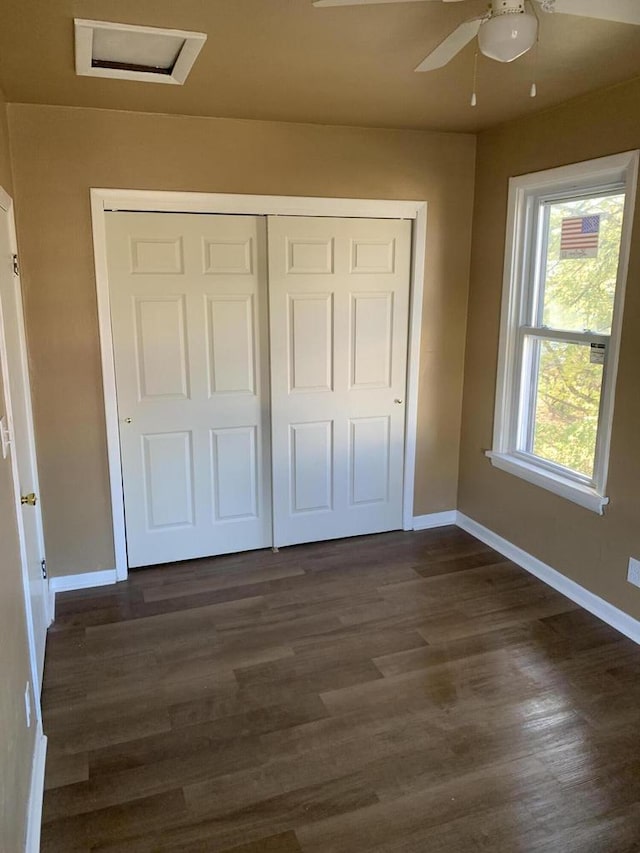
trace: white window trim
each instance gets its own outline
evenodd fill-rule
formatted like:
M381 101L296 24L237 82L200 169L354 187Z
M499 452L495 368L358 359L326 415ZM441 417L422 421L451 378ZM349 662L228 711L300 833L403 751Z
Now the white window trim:
M486 452L493 465L602 515L609 499L606 495L608 466L625 292L628 271L640 152L637 150L509 179L509 190L500 337L494 422L493 449ZM516 356L524 293L528 276L528 266L532 253L532 218L537 198L555 190L572 193L598 185L624 184L626 194L618 276L611 333L604 373L604 393L601 406L596 467L592 484L581 483L574 473L564 474L561 466L545 463L532 456L517 451L515 444L515 423L520 402L516 399Z

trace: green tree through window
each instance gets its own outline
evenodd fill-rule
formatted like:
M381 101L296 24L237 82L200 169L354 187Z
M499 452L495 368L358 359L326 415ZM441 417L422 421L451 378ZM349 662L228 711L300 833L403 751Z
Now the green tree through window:
M596 197L551 204L548 217L546 268L541 306L541 325L557 330L589 331L610 335L618 271L624 203L624 194ZM593 476L603 375L603 364L592 363L589 345L563 341L541 340L536 343L537 380L532 449L535 455L577 471L589 477ZM600 229L598 255L594 258L560 260L561 222L567 217L600 215Z

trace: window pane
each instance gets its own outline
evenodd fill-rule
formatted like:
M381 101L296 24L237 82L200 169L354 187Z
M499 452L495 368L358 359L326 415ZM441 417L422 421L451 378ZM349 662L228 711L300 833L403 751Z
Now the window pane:
M589 345L543 340L534 341L529 339L534 350L533 361L537 383L533 405L533 419L530 452L546 460L565 466L589 477L593 476L600 401L603 376L603 364L592 363L591 349Z
M548 204L547 237L547 255L545 261L541 316L542 325L552 328L583 331L587 329L605 334L610 334L619 258L625 194L595 197Z

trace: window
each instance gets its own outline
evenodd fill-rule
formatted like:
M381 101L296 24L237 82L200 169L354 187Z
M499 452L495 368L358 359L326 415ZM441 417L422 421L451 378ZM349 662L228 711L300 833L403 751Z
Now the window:
M600 513L608 502L605 493L623 303L638 164L638 151L512 179L510 183L508 226L493 449L487 453L494 465Z

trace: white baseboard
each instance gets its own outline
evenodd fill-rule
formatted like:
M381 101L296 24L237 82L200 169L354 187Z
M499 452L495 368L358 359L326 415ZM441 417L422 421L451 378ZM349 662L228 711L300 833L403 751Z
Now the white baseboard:
M591 592L512 543L462 513L457 512L457 525L518 565L637 643L640 643L640 622L613 605Z
M450 525L455 525L457 522L457 512L453 510L417 516L413 518L413 530L425 530Z
M40 839L45 776L45 766L47 746L47 738L41 732L37 733L33 756L26 831L25 853L40 853Z
M49 581L50 590L54 593L84 589L114 584L117 582L116 570L112 569L65 576L51 577Z

